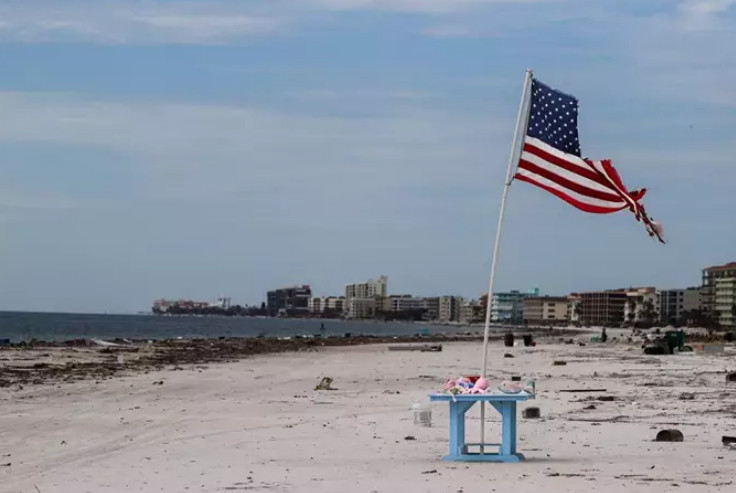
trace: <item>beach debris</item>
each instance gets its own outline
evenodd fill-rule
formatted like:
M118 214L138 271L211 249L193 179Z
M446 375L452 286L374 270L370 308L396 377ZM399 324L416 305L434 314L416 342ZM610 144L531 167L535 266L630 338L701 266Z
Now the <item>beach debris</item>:
M515 338L513 333L511 332L507 332L504 336L504 345L507 347L513 347L514 345L514 340Z
M13 464L10 462L6 463L0 464L0 467L9 467Z
M163 385L164 383L164 381L162 380L158 381L154 381L153 384L154 385Z
M724 435L723 437L722 435L722 441L723 445L732 445L736 444L736 436L728 436Z
M532 394L531 389L525 387L523 383L519 381L505 381L497 388L502 392L508 394L517 394L525 390Z
M330 377L323 377L320 382L315 388L315 390L338 390L331 386L333 381L334 380Z
M556 360L554 361L553 362L553 366L566 366L568 362L560 360Z
M736 382L736 372L731 372L726 375L726 381L729 382Z
M600 397L596 397L595 400L603 402L611 402L616 400L616 397L614 396L598 396Z
M695 398L695 394L686 392L684 393L683 393L679 396L679 400L694 400Z
M108 347L118 347L122 345L100 339L98 339L93 338L89 340L97 346Z
M428 403L414 402L411 408L413 412L414 419L413 420L414 424L417 425L427 427L431 427L432 414L431 405Z
M514 358L514 355L509 353L505 353L504 356L504 358Z
M526 419L536 419L540 418L540 409L537 407L527 407L529 408L525 408L522 412L522 417Z
M436 469L433 469L431 470L424 471L420 474L434 474L438 472Z
M587 410L596 410L597 408L594 404L590 404L584 408L582 409Z
M414 441L417 439L413 436L410 435L403 438L405 439L403 440L408 441Z
M568 393L577 393L596 392L605 392L608 390L604 388L594 388L592 389L565 389L559 390L559 392Z
M683 442L684 438L682 432L676 429L666 429L658 432L656 436L655 441L660 442Z
M442 344L429 345L431 344L424 344L422 345L396 345L388 346L388 351L409 351L432 352L442 352Z
M703 344L703 352L708 353L720 353L724 352L724 345L722 344Z

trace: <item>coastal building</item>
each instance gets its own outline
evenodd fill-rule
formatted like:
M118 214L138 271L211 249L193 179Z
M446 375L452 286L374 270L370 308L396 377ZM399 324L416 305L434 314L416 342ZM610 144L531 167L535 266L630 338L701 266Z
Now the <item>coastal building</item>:
M566 325L568 322L568 297L538 296L529 296L524 298L522 304L523 320L524 324L533 325Z
M312 297L309 301L309 309L310 313L334 317L342 316L344 309L344 297L330 296L328 297Z
M371 298L363 298L351 297L347 306L347 318L356 319L370 319L375 318L377 305L377 301L381 299L377 297Z
M337 316L341 315L344 311L345 303L345 298L341 296L332 296L324 298L323 311L332 313Z
M324 301L324 297L311 297L309 301L308 307L310 312L315 314L323 312Z
M423 308L425 311L425 320L438 320L439 316L439 311L440 297L424 297L423 300Z
M345 296L344 311L346 316L350 318L372 318L375 314L376 308L383 308L383 300L387 295L387 276L383 275L376 279L370 279L362 283L347 284L345 287ZM372 311L373 315L369 317L360 316L368 311ZM371 310L366 310L368 306L372 306ZM353 300L360 300L354 304Z
M469 300L463 302L460 306L459 311L460 323L469 325L483 322L485 317L485 304L475 300Z
M267 312L269 316L301 316L306 315L310 312L309 302L311 298L311 289L309 285L295 285L268 291L267 294Z
M579 311L580 323L585 325L604 326L619 326L625 321L625 309L628 298L625 290L611 290L607 291L588 292L580 293Z
M438 316L438 320L445 323L450 322L459 322L461 319L461 309L464 302L463 298L458 296L439 296Z
M523 299L530 296L539 296L539 288L534 289L526 293L515 290L507 292L501 292L493 293L491 301L491 321L495 323L512 324L521 324L523 321Z
M721 326L731 328L736 326L736 277L730 277L726 278L719 278L715 279L714 288L715 293L714 302L714 309L718 321Z
M718 266L713 266L703 269L701 294L702 306L703 311L716 318L720 325L727 327L732 327L736 326L736 261Z
M152 309L153 313L158 314L163 314L173 312L188 311L203 310L212 306L212 303L204 301L197 301L186 299L171 300L163 299L159 299L154 301Z
M662 325L675 325L684 322L686 314L700 309L701 305L701 289L697 287L692 287L685 289L668 289L659 291L659 320Z
M568 315L570 323L575 325L579 325L581 321L581 315L582 311L581 304L581 296L576 293L572 293L567 296L568 304Z
M652 325L657 323L660 318L660 303L656 288L652 287L642 287L638 288L630 288L625 290L626 298L626 302L624 306L624 322L629 325Z
M408 294L402 295L391 295L383 299L383 310L387 312L397 312L420 311L425 310L425 302L423 298L413 296Z

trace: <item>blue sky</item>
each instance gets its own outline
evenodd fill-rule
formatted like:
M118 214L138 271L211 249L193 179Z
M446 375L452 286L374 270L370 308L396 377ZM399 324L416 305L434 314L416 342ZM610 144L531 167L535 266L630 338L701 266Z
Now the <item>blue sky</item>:
M589 216L526 184L515 182L510 192L497 287L503 289L538 287L550 294L638 285L681 287L697 284L703 266L736 260L734 137L736 130L736 6L734 1L440 0L0 1L0 309L124 312L147 309L156 297L214 298L225 293L240 303L261 302L267 289L294 283L310 283L317 294L340 294L345 283L387 273L390 293L479 295L486 289L501 191L524 70L532 67L540 80L579 97L582 152L593 158L611 158L629 188L647 187L646 210L665 225L668 245L659 245L627 214Z

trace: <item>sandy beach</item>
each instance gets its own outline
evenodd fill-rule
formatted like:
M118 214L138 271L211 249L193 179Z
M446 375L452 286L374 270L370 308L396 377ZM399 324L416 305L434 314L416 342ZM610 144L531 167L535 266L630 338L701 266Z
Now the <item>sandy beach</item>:
M415 426L410 408L414 401L422 401L448 377L477 372L481 355L479 342L444 343L442 352L392 352L383 344L253 356L236 362L168 367L160 371L126 372L116 377L0 388L0 492L208 492L233 491L296 492L406 492L547 491L551 492L686 491L733 491L736 478L736 450L721 444L721 435L736 435L736 383L726 383L726 370L736 371L733 346L720 354L691 353L668 356L644 356L638 344L578 345L560 344L556 338L532 348L492 345L490 362L493 385L516 374L537 377L537 399L519 407L539 406L542 419L518 419L519 448L528 460L518 464L467 464L441 461L448 448L446 403L433 403L433 427ZM677 427L685 436L682 443L653 442L658 430ZM475 442L479 428L477 407L469 412L468 435ZM500 432L500 416L489 413L488 439ZM324 376L333 377L336 391L313 390ZM605 388L605 393L561 393L571 388ZM565 360L566 366L553 366L554 360Z

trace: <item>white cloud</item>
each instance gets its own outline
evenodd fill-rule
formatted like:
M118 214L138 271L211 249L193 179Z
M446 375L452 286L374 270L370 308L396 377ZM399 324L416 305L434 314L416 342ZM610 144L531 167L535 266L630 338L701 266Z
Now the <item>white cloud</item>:
M674 25L686 31L705 31L714 30L731 29L731 23L723 20L729 10L736 4L736 0L684 0L678 7Z
M0 40L31 43L67 41L79 41L114 44L198 43L225 43L246 37L285 34L295 29L298 25L315 21L332 12L376 11L447 17L481 12L492 17L498 7L510 8L519 4L560 3L566 0L270 0L263 2L212 0L102 2L95 0L68 0L61 2L49 0L0 3ZM437 35L443 31L448 34L449 26L429 28L430 35Z
M24 42L85 41L114 44L199 43L218 43L244 37L265 35L281 32L289 22L286 18L277 11L265 14L243 3L194 1L190 2L144 2L136 1L111 3L86 0L73 0L66 2L56 2L46 0L38 2L16 2L0 4L0 39Z
M275 19L240 15L230 16L200 15L160 15L134 19L150 26L169 39L178 39L183 42L190 41L208 41L225 40L238 36L256 34L267 34L279 31L281 27L281 23Z
M728 10L732 5L736 4L736 0L684 0L680 5L679 9L683 12L687 13L700 15L701 14L713 14L722 13Z

